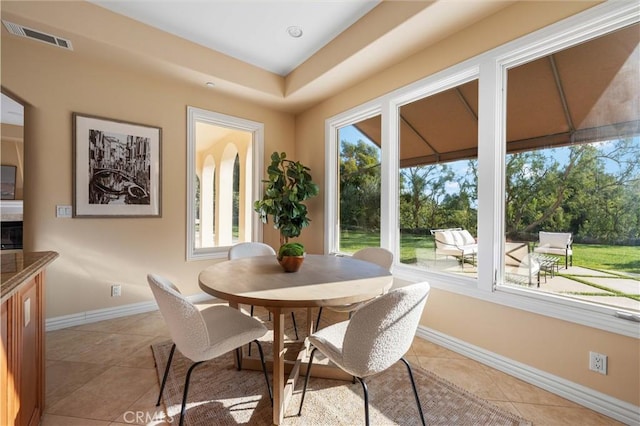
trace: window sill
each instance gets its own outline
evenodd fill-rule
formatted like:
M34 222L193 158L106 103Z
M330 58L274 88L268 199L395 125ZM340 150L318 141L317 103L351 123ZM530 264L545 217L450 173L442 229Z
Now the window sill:
M615 309L573 300L549 294L542 294L533 290L501 287L493 291L481 289L477 280L461 277L431 273L402 265L394 265L393 276L402 280L416 282L425 280L434 288L536 314L558 319L620 335L640 339L640 324L635 321L618 317Z

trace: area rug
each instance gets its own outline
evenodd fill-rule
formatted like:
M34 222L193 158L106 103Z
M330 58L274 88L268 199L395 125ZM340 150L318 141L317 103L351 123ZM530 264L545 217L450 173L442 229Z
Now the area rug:
M247 424L252 425L272 425L272 411L263 372L246 370L237 371L233 365L233 354L229 353L214 360L206 362L195 368L191 376L185 424L190 426ZM528 421L499 408L426 370L412 366L427 425L531 425ZM353 425L364 424L363 392L359 382L333 380L311 377L301 418L297 416L304 378L301 376L285 415L283 425ZM405 366L400 362L388 370L367 380L370 403L370 419L372 425L420 425L419 416ZM176 350L163 396L166 417L178 423L185 375L192 362ZM160 384L172 342L151 345ZM264 344L267 353L270 345Z

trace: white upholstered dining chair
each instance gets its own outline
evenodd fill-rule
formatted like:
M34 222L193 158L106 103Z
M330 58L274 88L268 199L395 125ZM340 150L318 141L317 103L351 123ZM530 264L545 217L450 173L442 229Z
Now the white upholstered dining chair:
M388 270L390 270L393 264L393 253L390 251L381 247L367 247L357 251L351 256L352 258L374 263ZM351 315L356 310L368 301L339 306L328 307L327 309L337 312L347 312ZM321 306L318 311L315 328L316 332L319 328L320 321L323 308Z
M200 310L182 295L177 287L167 279L153 274L148 274L147 279L162 315L169 330L173 343L167 362L156 406L160 404L174 353L176 348L186 357L193 362L187 373L185 380L180 416L180 425L183 425L190 378L194 368L203 362L213 359L235 349L238 362L240 362L240 354L238 348L250 342L255 342L258 346L264 374L270 399L273 400L265 363L263 351L258 339L267 333L267 328L259 321L227 306L216 305Z
M275 256L276 254L275 250L270 246L264 243L258 242L243 242L234 245L229 249L228 256L228 260L257 256L266 256L271 255ZM298 334L295 316L293 311L290 311L296 337L298 341ZM254 312L254 306L250 305L250 314L253 318Z
M425 421L411 367L404 357L411 345L430 291L429 283L421 282L396 289L375 299L357 310L349 320L331 325L312 334L308 339L312 349L306 374L298 415L302 414L302 409L314 356L318 350L337 366L358 379L362 386L364 392L365 422L369 425L368 389L364 379L387 369L401 359L407 368L421 420L424 426Z

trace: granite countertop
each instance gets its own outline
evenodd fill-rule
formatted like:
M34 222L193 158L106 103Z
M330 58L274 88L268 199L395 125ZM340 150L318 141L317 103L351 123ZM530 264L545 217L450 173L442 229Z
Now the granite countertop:
M58 253L53 251L31 252L16 251L9 253L1 253L1 279L0 283L1 287L1 303L3 303L17 291L22 284L38 273L50 263L58 257Z

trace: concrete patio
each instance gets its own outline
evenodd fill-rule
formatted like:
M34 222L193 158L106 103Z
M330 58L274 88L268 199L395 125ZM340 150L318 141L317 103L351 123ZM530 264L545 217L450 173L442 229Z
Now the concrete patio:
M621 309L640 312L640 301L626 296L640 296L640 276L624 272L595 270L579 266L570 266L565 269L564 264L560 264L558 272L554 274L542 271L540 275L540 288L535 287L537 283L537 277L532 277L531 288L537 288L539 291L561 295L599 304L617 307ZM474 277L478 274L475 265L466 262L462 268L459 261L451 257L434 259L433 250L416 250L418 259L415 265L426 269ZM525 274L526 268L507 267L507 276L513 279L515 285L528 285L528 278Z
M640 311L640 301L620 295L620 293L628 295L640 295L640 278L622 272L594 270L578 266L571 266L567 269L561 268L554 278L547 274L547 281L541 278L540 291L564 295L600 304L615 306L629 310Z

